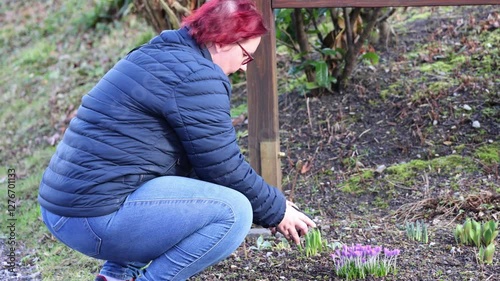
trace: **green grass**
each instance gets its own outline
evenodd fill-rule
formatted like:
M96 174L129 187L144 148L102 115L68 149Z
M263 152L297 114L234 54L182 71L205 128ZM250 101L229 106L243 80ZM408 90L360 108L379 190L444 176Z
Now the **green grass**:
M61 135L67 124L66 116L79 104L81 98L116 61L134 47L148 41L154 34L143 20L131 15L120 21L104 23L99 22L109 0L85 1L69 0L65 1L14 1L0 4L0 12L3 14L11 10L13 17L7 16L3 22L0 31L0 52L7 55L0 56L0 130L4 136L0 140L0 185L4 186L9 169L14 169L16 174L15 200L16 236L17 248L27 249L15 259L24 264L36 264L44 281L73 280L91 280L100 267L101 261L89 258L70 249L53 238L42 222L37 198L39 181L56 147L49 145L48 139L57 133ZM0 218L4 222L10 217L7 211L7 200L2 200ZM8 237L7 229L1 228L0 237ZM97 28L88 29L89 25Z

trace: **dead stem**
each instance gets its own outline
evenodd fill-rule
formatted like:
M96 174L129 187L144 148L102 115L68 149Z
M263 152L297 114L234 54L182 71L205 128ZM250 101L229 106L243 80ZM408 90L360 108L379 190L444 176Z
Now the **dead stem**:
M477 194L470 194L465 197L460 199L454 198L448 195L436 198L427 198L417 202L405 204L399 207L392 216L398 219L410 220L411 221L425 218L428 219L436 217L437 218L443 218L456 214L454 219L455 221L460 214L460 210L478 212L482 209L481 205L486 204L500 203L500 195L487 191L482 191Z

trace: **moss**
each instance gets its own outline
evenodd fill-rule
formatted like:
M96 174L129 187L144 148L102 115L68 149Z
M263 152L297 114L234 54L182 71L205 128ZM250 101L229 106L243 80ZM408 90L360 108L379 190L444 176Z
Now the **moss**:
M458 56L457 56L451 59L450 62L451 63L455 65L459 64L463 64L467 62L468 60L468 58L462 55Z
M496 143L492 144L483 146L478 148L475 153L475 157L477 157L480 161L485 163L488 164L497 164L497 166L500 162L500 143Z
M404 55L407 59L407 60L412 61L419 59L421 52L415 51L413 52L409 52Z
M454 148L458 154L461 154L464 150L466 147L466 145L465 144L461 144L454 147Z
M456 172L467 171L471 172L476 170L476 166L472 159L467 157L463 157L458 155L449 155L449 156L437 158L430 161L430 165L432 169L439 172L440 171Z
M387 172L391 180L398 182L405 182L423 172L430 172L437 173L446 171L447 172L455 172L468 171L470 172L476 170L477 168L472 159L455 155L451 155L449 156L441 157L427 161L421 160L413 160L410 162L392 166L387 168Z
M472 54L471 61L471 65L478 75L484 78L492 78L500 76L500 71L498 67L498 61L500 60L500 56L498 53L498 49L494 46L498 46L498 42L500 41L500 29L498 29L488 32L482 32L479 37L479 41L484 51Z
M433 63L429 64L425 64L420 67L420 71L425 73L432 72L441 72L448 73L452 72L455 68L455 66L451 64L441 61L440 61Z
M403 85L401 85L399 81L388 86L387 89L385 89L380 92L380 96L383 101L386 101L390 96L400 97L404 95Z
M374 202L373 202L375 205L376 206L380 208L387 209L389 206L388 201L387 203L388 198L384 198L380 196L376 196Z
M446 81L439 81L431 83L428 87L429 91L433 93L438 93L444 91L446 91L451 88L458 85L456 79L450 79Z
M373 178L374 172L370 170L365 170L364 172L363 170L362 176L363 180L368 180Z
M414 15L406 21L409 23L419 20L423 20L427 19L431 17L432 13L431 11L427 11L429 12L419 13L418 13Z
M342 191L350 193L354 193L357 194L361 193L365 191L366 190L362 188L362 184L371 180L374 176L374 172L371 170L365 170L358 174L354 175L340 185Z
M357 175L350 177L347 181L343 182L340 186L342 191L344 192L351 193L360 193L361 191L359 184L360 184L361 180L361 176Z
M380 92L380 96L382 100L383 101L387 101L388 96L390 95L390 91L388 90L383 90Z
M494 108L493 108L488 107L481 110L482 114L489 118L497 118L495 119L500 120L500 115L498 111Z

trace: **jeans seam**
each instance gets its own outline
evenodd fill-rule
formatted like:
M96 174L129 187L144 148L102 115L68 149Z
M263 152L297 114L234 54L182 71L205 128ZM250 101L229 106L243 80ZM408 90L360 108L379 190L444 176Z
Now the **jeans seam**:
M209 199L201 197L198 198L188 198L168 199L157 199L139 200L135 200L125 201L123 204L124 207L128 205L132 205L131 206L139 204L146 204L163 203L179 201L187 202L190 201L209 201L212 203L221 203L227 206L231 206L224 201L220 200ZM234 215L234 211L230 208L233 213Z
M108 276L113 278L120 279L126 279L130 277L125 274L127 273L121 273L118 275L110 271L108 271L103 269L103 270L100 271L100 274Z
M67 222L70 218L68 217L62 216L50 227L56 232L58 232Z
M99 255L100 254L100 250L102 243L102 238L97 235L92 228L89 223L88 218L85 218L85 222L84 225L85 227L93 237L93 238L96 242L96 246L95 247L93 256Z

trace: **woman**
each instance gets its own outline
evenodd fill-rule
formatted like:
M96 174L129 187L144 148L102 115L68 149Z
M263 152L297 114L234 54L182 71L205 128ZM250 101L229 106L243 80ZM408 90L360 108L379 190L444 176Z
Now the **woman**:
M43 220L53 235L68 246L89 256L106 261L96 280L184 280L225 258L241 244L253 223L278 231L294 242L299 243L299 234L306 234L309 226L314 227L314 222L293 207L278 189L267 184L248 164L240 152L230 118L230 102L231 88L227 75L240 70L245 71L266 30L252 0L211 0L184 20L181 30L163 32L148 43L133 51L115 65L82 100L77 115L71 122L42 179L39 196Z

